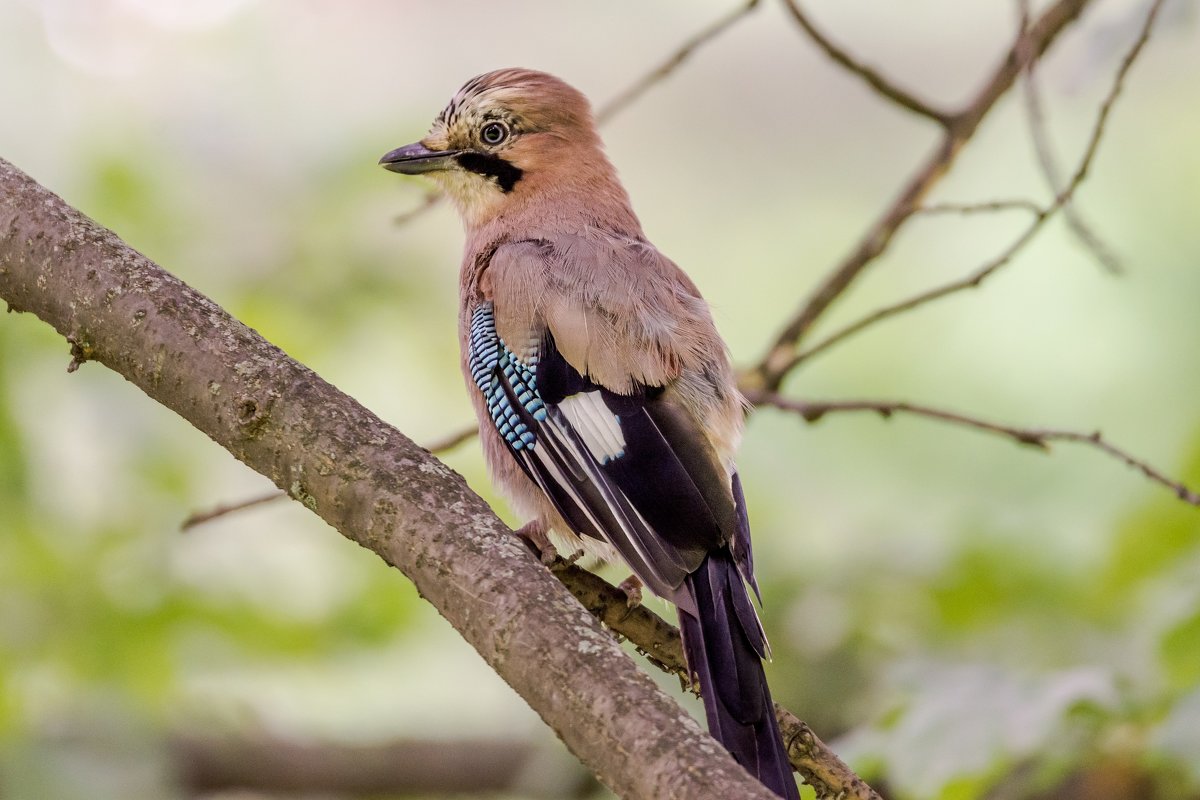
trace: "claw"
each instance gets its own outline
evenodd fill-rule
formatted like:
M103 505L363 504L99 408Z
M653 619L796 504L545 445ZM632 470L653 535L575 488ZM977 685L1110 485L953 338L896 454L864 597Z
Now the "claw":
M636 608L642 604L642 589L643 585L639 578L635 575L631 575L617 586L626 596L627 600L627 606L630 608Z
M543 521L535 519L527 523L515 532L517 536L524 540L539 557L540 561L548 566L554 563L558 558L558 553L548 536L547 527Z

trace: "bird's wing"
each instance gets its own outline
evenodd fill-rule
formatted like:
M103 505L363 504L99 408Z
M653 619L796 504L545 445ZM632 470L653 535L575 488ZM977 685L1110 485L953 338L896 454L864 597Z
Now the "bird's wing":
M609 298L629 295L584 287L559 273L530 295L532 279L517 273L557 268L543 244L523 243L502 248L492 257L489 298L477 304L469 321L468 362L473 382L486 399L489 416L513 456L576 532L609 542L650 589L687 607L693 603L678 591L686 576L697 569L708 553L729 543L737 534L740 518L729 476L695 417L680 399L676 386L681 358L671 338L652 335L670 327L657 321L621 319L629 307L617 307ZM640 294L641 306L673 302Z

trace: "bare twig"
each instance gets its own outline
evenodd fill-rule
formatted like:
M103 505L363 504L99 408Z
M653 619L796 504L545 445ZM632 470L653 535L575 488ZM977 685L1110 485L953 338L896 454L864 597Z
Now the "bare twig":
M789 369L880 321L967 289L976 288L999 269L1009 263L1036 235L1050 218L1067 204L1088 175L1104 133L1112 109L1123 88L1129 70L1149 38L1163 0L1155 0L1147 14L1139 36L1120 64L1109 92L1102 103L1084 153L1070 180L1050 205L1038 211L1030 224L1003 252L966 277L918 294L896 303L883 307L836 331L809 348L791 357L787 367Z
M951 167L961 149L973 136L980 124L1001 97L1011 88L1024 66L1023 53L1028 58L1039 57L1084 9L1091 0L1058 0L1020 37L1028 42L1015 43L972 101L951 117L942 141L931 155L917 170L892 204L871 226L854 249L817 287L779 334L760 362L746 374L744 381L750 388L777 389L789 371L799 363L796 356L800 343L817 321L848 288L864 269L884 252L899 229L918 211L922 200Z
M749 14L758 4L760 0L749 0L741 6L713 23L689 39L674 52L660 65L636 81L622 92L599 108L596 117L598 123L603 124L636 100L649 89L666 78L696 50L718 36L738 21Z
M1064 189L1059 196L1070 197L1076 188L1086 177L1094 158L1112 109L1123 88L1127 74L1149 40L1155 23L1163 4L1163 0L1154 0L1151 4L1137 38L1122 60L1111 88L1101 105L1095 126L1080 164L1068 185Z
M859 61L835 44L816 27L805 12L801 9L797 0L784 0L785 7L795 21L821 50L832 60L867 83L875 92L908 111L932 120L945 127L950 125L953 115L948 112L937 109L909 92L899 87L875 70Z
M1043 209L1038 203L1027 199L1005 199L972 203L939 203L922 206L917 213L924 215L943 215L950 214L969 215L1019 210L1028 212L1036 215L1042 213Z
M1041 171L1052 192L1056 195L1060 192L1061 174L1050 140L1036 74L1037 60L1029 59L1026 69L1023 84L1026 113L1029 124L1031 138ZM1065 204L1062 209L1063 219L1069 229L1104 269L1113 274L1121 274L1124 269L1118 257L1085 220L1074 201ZM1018 0L1022 29L1026 29L1029 17L1029 0Z
M267 493L239 501L218 505L206 511L193 513L181 523L180 530L185 531L200 525L230 514L242 511L255 506L286 498L287 494L281 490L274 490Z
M409 210L396 215L393 219L393 224L397 226L402 226L422 216L430 210L435 207L444 199L444 195L438 190L428 192L422 200L420 204Z
M1098 431L1087 433L1078 431L1044 428L1021 428L988 421L960 413L923 405L897 401L856 400L844 401L809 402L789 399L774 393L757 393L749 397L754 404L797 413L808 422L815 423L828 414L839 412L869 412L878 414L886 419L900 413L921 417L1006 437L1018 443L1048 452L1051 443L1056 441L1077 443L1093 447L1121 461L1140 472L1148 479L1169 489L1181 500L1193 506L1200 506L1200 495L1181 482L1168 477L1145 461L1112 444Z
M453 449L477 435L479 430L478 425L463 426L463 428L432 442L425 448L434 454L440 454L449 451Z

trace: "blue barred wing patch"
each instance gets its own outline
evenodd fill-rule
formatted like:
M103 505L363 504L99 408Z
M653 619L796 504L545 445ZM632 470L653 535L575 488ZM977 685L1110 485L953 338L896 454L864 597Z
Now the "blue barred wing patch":
M523 360L510 350L497 333L492 302L480 303L472 315L469 333L468 365L474 382L484 396L489 414L496 429L514 451L535 449L537 442L536 434L522 418L522 412L540 422L546 420L547 410L538 390L536 374L538 355L532 355Z

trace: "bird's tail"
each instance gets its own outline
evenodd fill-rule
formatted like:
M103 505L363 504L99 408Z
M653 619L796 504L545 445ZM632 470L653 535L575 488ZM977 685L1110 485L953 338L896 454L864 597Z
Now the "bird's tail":
M728 548L711 552L698 569L687 578L687 589L695 601L696 616L681 607L679 616L685 654L689 669L700 686L710 733L731 753L738 762L776 794L789 800L798 800L799 794L783 744L762 664L767 651L766 640L745 584Z

